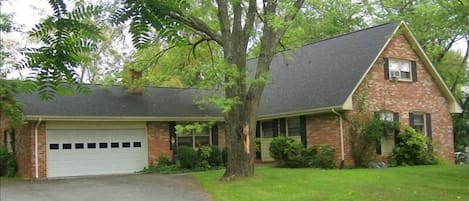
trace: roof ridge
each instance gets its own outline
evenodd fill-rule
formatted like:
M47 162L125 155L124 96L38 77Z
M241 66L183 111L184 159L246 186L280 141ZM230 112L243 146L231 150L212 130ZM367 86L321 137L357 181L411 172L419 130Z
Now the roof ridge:
M174 89L191 90L208 90L206 91L217 90L215 89L207 89L191 87L177 87L165 86L161 86L145 85L144 88L152 88L169 89ZM101 87L101 88L105 89L109 87L120 87L125 88L125 86L123 85L117 84L113 84L109 86L105 86L104 84L88 83L82 83L82 85L91 86Z
M301 45L302 46L294 47L290 47L292 48L282 50L274 54L277 54L302 48L307 46L312 45L329 40L330 40L353 34L360 32L365 31L376 28L395 23L397 27L398 25L399 24L395 21L391 21L386 23L385 23L369 27L342 34L334 36L328 38L320 39L316 41L306 43ZM251 60L256 59L259 57L257 56L255 57L249 58L246 60Z
M302 47L306 46L311 45L325 41L337 38L349 35L364 31L365 31L376 28L391 24L395 23L397 22L391 21L389 22L369 27L357 30L334 36L328 38L322 39L315 41L304 44L300 47ZM397 24L396 25L397 27Z

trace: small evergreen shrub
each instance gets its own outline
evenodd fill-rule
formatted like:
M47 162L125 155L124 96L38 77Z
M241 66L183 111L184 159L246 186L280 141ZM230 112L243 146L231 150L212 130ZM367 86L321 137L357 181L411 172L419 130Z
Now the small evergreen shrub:
M288 159L288 157L286 151L291 145L294 141L293 139L285 137L275 137L277 138L273 138L270 144L269 149L271 157L275 159L280 161L284 161Z
M333 159L334 159L335 150L331 145L323 144L324 145L320 145L315 155L313 155L312 159L310 162L310 166L313 167L321 168L326 169L330 169L335 168L335 163Z
M176 148L175 157L177 164L182 168L192 169L196 168L199 163L199 154L191 147L185 146L181 146Z
M221 166L223 162L222 155L222 153L219 147L215 145L212 145L211 148L211 154L209 158L208 159L209 164L212 166Z
M302 143L294 140L290 138L283 137L273 138L269 148L271 156L275 159L279 161L282 166L293 168L311 167L324 168L334 168L335 164L333 158L334 158L335 150L332 146L328 145L322 145L318 147L314 146L305 148Z
M431 142L423 135L417 132L412 128L406 127L403 132L399 133L398 138L399 142L393 150L390 158L390 162L391 166L401 166L424 165L432 165L438 163L432 149Z
M308 163L310 159L310 157L308 157L306 153L306 149L301 142L295 141L293 140L288 143L288 145L284 151L284 153L286 157L283 161L284 165L288 167L297 168L308 167Z
M6 146L2 145L0 145L0 176L3 176L12 177L16 175L16 160L15 153L13 152L8 152Z

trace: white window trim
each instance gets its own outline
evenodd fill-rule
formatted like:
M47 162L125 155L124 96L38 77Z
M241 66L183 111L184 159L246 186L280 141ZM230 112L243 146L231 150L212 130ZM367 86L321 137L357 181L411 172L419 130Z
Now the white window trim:
M407 81L412 81L413 79L412 74L413 76L412 67L412 61L410 60L393 58L389 58L388 61L389 78L390 80ZM402 69L399 69L399 71L393 71L391 67L391 66L393 62L407 62L409 65L409 78L403 78L402 75Z
M413 124L414 128L416 126L415 121L415 116L417 115L421 115L423 120L423 125L422 132L421 132L424 136L428 137L427 130L426 114L424 113L418 112L414 112L413 115L414 120L413 118L413 120L414 124L413 122L414 126Z

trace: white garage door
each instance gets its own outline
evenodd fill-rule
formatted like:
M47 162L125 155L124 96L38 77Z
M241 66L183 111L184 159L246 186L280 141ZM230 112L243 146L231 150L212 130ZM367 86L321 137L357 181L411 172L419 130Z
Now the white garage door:
M77 129L73 130L65 129L48 129L46 138L47 144L47 177L54 177L93 175L110 174L131 173L142 170L146 164L146 155L145 136L144 129L88 130L81 130Z

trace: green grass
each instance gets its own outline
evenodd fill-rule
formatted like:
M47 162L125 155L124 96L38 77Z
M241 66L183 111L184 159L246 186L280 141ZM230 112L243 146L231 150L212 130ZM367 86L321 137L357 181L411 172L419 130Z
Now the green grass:
M411 200L439 201L450 200L469 200L469 165L460 165L456 166L425 166L379 169L324 170L314 169L292 169L265 167L256 168L255 176L248 178L244 178L229 182L218 181L224 170L190 173L216 201L245 201L254 200L259 201L263 200L270 201L277 200L281 201L296 200L361 200L394 200L398 201Z

